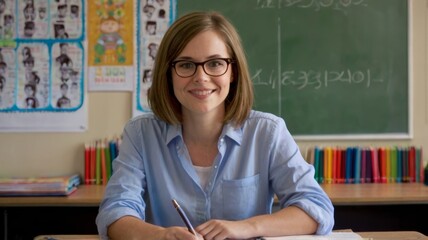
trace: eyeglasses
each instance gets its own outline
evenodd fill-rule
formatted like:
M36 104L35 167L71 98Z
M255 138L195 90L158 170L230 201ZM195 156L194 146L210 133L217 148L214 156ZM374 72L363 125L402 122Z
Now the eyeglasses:
M210 76L216 77L224 75L227 72L229 64L235 62L229 58L216 58L212 59L202 62L195 62L187 60L181 60L173 61L171 65L174 68L177 75L184 78L193 76L196 72L199 65L201 65L205 73Z

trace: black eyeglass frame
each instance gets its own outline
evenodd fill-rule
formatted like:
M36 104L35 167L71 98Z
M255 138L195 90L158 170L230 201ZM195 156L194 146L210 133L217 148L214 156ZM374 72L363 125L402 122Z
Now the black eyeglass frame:
M183 78L191 77L195 75L197 71L198 66L200 66L201 65L204 72L206 74L213 77L219 77L223 75L228 71L229 67L229 65L235 63L235 61L231 58L215 58L200 62L196 62L188 60L176 60L172 62L170 66L172 67L177 75ZM208 62L212 61L214 60L222 60L226 61L227 64L226 69L223 74L217 75L213 75L206 72L204 65ZM188 76L182 76L179 74L178 73L175 67L178 62L190 62L194 64L195 64L195 68L194 73Z

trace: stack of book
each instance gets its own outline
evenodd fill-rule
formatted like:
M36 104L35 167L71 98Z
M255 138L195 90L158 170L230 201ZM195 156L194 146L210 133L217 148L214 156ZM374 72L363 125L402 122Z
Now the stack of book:
M78 174L75 174L70 176L48 177L26 178L6 178L0 179L0 196L66 196L70 194L75 191L80 183L80 178Z
M308 149L306 159L315 167L315 179L320 183L399 183L424 182L424 163L422 153L422 148L411 146L401 147L396 146L392 147L316 147Z

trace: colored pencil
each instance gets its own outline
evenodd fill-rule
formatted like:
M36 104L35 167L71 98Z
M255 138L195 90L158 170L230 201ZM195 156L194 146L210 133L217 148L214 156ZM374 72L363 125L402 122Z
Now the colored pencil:
M90 181L90 148L87 143L86 145L85 143L84 148L84 152L85 156L84 163L85 167L84 176L84 183L89 185Z
M91 184L95 184L96 182L96 145L95 143L91 143L91 153L90 176L90 180Z
M102 180L100 179L102 178L101 174L101 149L99 141L96 141L96 184L99 185L100 185Z

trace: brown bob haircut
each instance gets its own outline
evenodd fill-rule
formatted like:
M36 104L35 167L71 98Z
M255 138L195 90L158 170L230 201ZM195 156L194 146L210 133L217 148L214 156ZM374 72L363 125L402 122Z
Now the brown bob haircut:
M182 112L181 105L175 96L172 84L172 63L182 51L188 43L191 40L199 33L210 30L216 31L223 39L231 57L235 61L232 65L233 81L231 83L229 93L225 100L225 116L223 122L229 122L237 126L241 125L249 115L254 101L253 91L253 87L249 72L244 50L239 36L233 25L223 16L217 12L193 12L185 15L176 20L169 28L166 32L159 46L154 65L152 84L148 92L148 100L151 109L156 116L161 119L170 124L180 124L182 120Z

